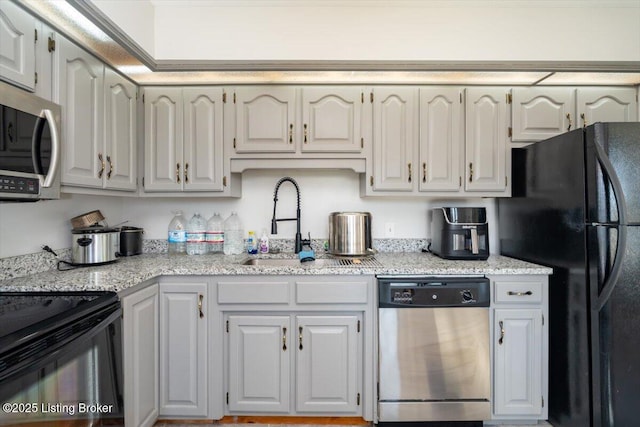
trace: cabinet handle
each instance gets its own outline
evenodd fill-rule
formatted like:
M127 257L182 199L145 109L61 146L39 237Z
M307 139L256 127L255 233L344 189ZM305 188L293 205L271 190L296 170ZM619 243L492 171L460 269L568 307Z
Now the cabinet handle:
M289 131L289 143L292 144L293 142L293 124L290 124Z
M111 177L113 170L113 164L110 156L108 155L107 154L106 159L109 164L109 169L107 173L107 179L109 180Z
M105 168L105 162L102 153L98 153L98 158L101 164L101 168L98 173L98 178L102 178Z
M14 142L13 129L13 123L11 122L9 122L7 129L7 131L9 142L13 143Z
M426 166L426 162L424 162L422 166L423 170L423 175L422 182L425 183L426 183L426 177L427 171Z
M502 345L504 340L505 332L503 321L499 321L500 332L499 345Z
M469 163L469 181L470 183L473 182L473 163Z
M532 291L518 292L512 291L508 291L508 295L511 296L529 296L533 294Z
M204 318L203 307L203 302L204 296L201 294L199 294L198 299L198 306L199 316L200 318Z
M308 125L305 123L303 127L304 127L304 142L305 144L308 143Z
M180 172L180 165L178 162L176 165L176 181L178 184L181 183Z
M282 328L283 336L283 348L282 346L283 351L286 351L287 349L286 338L287 328L285 327Z
M570 113L567 113L566 118L568 119L568 123L567 132L571 130L572 124L571 116Z
M411 183L412 181L412 164L410 163L408 163L408 182Z
M301 325L299 328L299 350L303 350L303 328Z
M587 125L587 123L586 118L584 113L581 113L581 116L580 116L583 122L583 127L586 127Z
M189 183L188 172L189 164L187 163L185 163L184 172L184 179L185 183Z

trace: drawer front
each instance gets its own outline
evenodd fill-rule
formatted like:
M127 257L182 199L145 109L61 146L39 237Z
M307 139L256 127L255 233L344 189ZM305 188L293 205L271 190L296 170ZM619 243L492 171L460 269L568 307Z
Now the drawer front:
M536 281L525 282L519 281L495 281L494 297L495 303L541 303L543 299L543 286L542 282Z
M223 304L289 304L289 282L261 282L257 281L245 282L237 282L218 282L218 303Z
M300 304L319 304L323 303L340 304L350 304L367 303L367 281L343 281L337 280L328 282L329 281L296 281L296 302Z

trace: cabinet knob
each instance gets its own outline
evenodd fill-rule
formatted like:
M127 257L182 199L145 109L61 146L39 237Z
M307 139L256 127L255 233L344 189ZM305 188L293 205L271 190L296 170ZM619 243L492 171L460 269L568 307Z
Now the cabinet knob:
M423 168L423 175L422 182L425 183L426 183L426 177L427 171L426 166L426 162L424 162L422 166Z
M586 127L587 125L587 123L586 118L584 113L581 113L581 116L580 116L583 122L583 127Z
M181 183L180 170L180 165L178 162L176 165L176 181L178 184Z
M411 183L412 181L412 164L410 163L408 163L408 182Z
M189 165L188 163L185 163L184 172L184 179L185 183L189 183L188 171Z
M469 181L470 183L473 182L473 163L469 163Z
M304 143L307 144L308 142L308 126L306 123L303 125L304 131Z
M303 350L303 328L301 325L299 328L299 350Z
M568 123L567 132L571 130L572 125L571 114L569 113L567 113L566 118L568 119Z
M283 339L283 348L282 346L283 351L286 351L287 349L287 339L286 332L287 334L287 329L288 328L284 327L282 329L283 336L282 341Z
M289 143L292 144L293 142L293 124L290 124L289 129Z
M204 296L201 294L199 294L198 299L198 308L199 316L200 318L204 318L203 306L203 302Z
M110 156L106 156L106 159L109 164L109 169L107 173L107 177L108 181L110 179L114 168L113 163Z
M105 168L105 162L102 153L98 153L98 157L99 161L101 164L101 168L98 173L98 178L102 178Z
M500 333L500 337L498 342L500 346L501 345L502 345L504 340L505 334L504 324L503 321L499 321Z
M510 296L530 296L534 293L531 291L518 292L512 291L508 291L507 295L508 294Z

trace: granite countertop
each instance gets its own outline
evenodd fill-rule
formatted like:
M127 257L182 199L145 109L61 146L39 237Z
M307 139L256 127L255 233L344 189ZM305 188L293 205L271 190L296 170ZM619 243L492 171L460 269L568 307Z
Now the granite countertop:
M550 268L493 254L487 261L462 261L444 260L431 254L430 253L378 253L375 257L379 265L369 267L353 266L316 266L305 264L298 266L257 266L241 265L250 255L221 255L213 254L198 256L169 256L165 254L146 254L120 259L114 263L106 265L79 268L67 271L54 270L6 280L0 281L0 291L66 291L107 290L119 292L153 278L160 276L203 275L390 275L458 275L481 274L552 274ZM293 257L293 254L270 254L262 257L278 258Z

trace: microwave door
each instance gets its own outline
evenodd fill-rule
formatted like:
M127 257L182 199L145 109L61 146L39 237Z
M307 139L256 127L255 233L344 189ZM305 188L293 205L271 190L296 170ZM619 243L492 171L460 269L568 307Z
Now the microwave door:
M56 123L50 110L45 109L37 119L34 127L32 139L32 160L35 173L39 176L41 188L50 188L57 172L58 159L59 153L59 141ZM51 146L50 154L45 155L43 147L43 141L48 135ZM45 167L43 165L43 159L48 161ZM49 132L45 132L47 128Z

